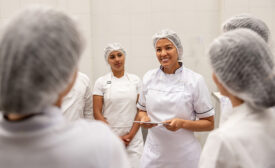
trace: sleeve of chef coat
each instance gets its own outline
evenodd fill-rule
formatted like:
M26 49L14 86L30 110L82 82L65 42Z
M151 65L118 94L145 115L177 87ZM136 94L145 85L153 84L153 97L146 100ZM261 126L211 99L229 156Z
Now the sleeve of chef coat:
M92 93L91 85L89 84L91 84L89 78L87 78L87 82L84 98L85 103L84 106L84 118L89 119L93 119L93 108Z
M228 138L225 137L216 130L210 133L203 148L200 158L199 164L199 168L236 168L238 167L238 163L236 159L235 158L236 155L233 150L232 145L230 145Z
M140 82L140 86L139 99L137 103L137 108L143 111L147 111L146 108L146 100L145 96L147 88L146 82L147 84L151 77L151 72L147 72L144 76L142 82Z
M211 101L210 94L207 87L205 82L202 76L200 76L197 82L194 93L194 108L196 115L198 118L202 118L209 117L214 115L214 109Z

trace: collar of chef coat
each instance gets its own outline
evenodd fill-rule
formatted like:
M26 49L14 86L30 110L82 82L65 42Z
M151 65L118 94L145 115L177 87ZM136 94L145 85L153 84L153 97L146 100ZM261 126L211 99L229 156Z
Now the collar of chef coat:
M57 107L53 106L48 106L50 107L45 108L42 112L29 118L18 121L9 121L3 118L2 119L1 123L0 121L0 126L7 131L12 132L26 132L39 130L47 128L52 126L56 124L57 123L65 122L64 118L63 118L61 110Z

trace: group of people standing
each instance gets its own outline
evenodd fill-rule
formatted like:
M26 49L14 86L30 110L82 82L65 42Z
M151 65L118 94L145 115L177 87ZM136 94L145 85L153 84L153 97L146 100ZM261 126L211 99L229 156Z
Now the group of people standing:
M225 32L213 41L208 52L213 72L213 79L221 93L229 99L234 109L228 114L228 118L220 128L210 133L202 153L200 144L194 136L194 132L203 131L210 131L214 129L214 110L206 83L201 75L183 66L183 47L179 37L174 31L167 29L160 31L153 36L153 44L160 67L149 71L145 74L142 80L137 76L127 72L125 68L126 50L118 43L111 43L105 49L104 56L112 71L97 79L91 92L89 80L84 74L78 72L78 62L83 49L83 39L73 19L61 12L46 8L28 8L18 15L7 27L0 41L0 109L4 116L0 123L0 167L58 167L135 168L193 168L266 167L270 168L275 166L273 159L275 149L272 145L275 139L274 128L275 113L272 108L275 104L275 80L273 56L268 45L257 30L268 29L265 24L252 16L243 15L229 21L235 26L228 24ZM144 145L140 126L148 129L148 134ZM96 121L85 121L78 118L92 118L92 114ZM70 122L62 117L62 110L65 117L76 121ZM259 26L252 32L254 25Z

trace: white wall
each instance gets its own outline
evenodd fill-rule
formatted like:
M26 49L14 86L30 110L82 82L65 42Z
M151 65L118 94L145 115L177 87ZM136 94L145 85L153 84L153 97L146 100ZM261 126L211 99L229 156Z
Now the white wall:
M84 72L91 78L92 84L100 76L110 71L103 57L103 50L108 43L113 42L120 42L127 50L126 70L136 74L141 77L150 69L158 67L159 65L152 46L152 35L163 28L170 28L177 32L181 38L184 49L184 65L189 68L203 75L211 91L216 91L216 88L211 78L211 71L206 54L208 46L213 39L220 34L220 26L222 22L231 16L241 13L250 13L264 20L270 28L273 35L275 34L275 0L177 0L0 0L0 31L3 24L17 11L30 4L44 4L55 8L60 9L77 18L85 36L87 41L87 46L80 63L80 71Z
M80 71L84 72L85 73L91 78L92 78L92 70L91 66L92 62L91 51L91 15L90 10L91 12L91 7L90 0L0 0L0 30L4 23L9 20L10 17L19 10L29 5L38 4L45 5L58 9L62 10L69 14L77 19L79 23L80 29L82 29L84 35L87 41L87 45L86 49L83 54L82 58L80 62Z
M137 74L141 77L150 69L157 68L159 64L155 56L154 49L152 45L152 35L164 28L170 28L177 32L182 41L184 49L184 57L183 61L185 66L203 75L211 89L215 90L211 77L211 71L205 55L205 50L212 39L219 34L220 16L220 5L219 0L158 0L92 0L92 32L93 78L94 81L100 76L110 70L106 64L103 57L103 50L108 43L113 42L119 42L127 49L126 66L126 71Z
M103 50L108 43L113 42L120 42L127 50L126 70L142 77L147 70L158 67L159 63L155 57L154 50L152 46L152 35L163 28L170 28L177 32L181 38L184 49L184 57L183 62L185 66L203 75L209 87L210 91L217 91L216 87L213 82L211 76L211 71L206 54L208 47L212 40L220 34L221 23L231 16L243 13L250 13L264 20L271 30L272 34L275 34L275 0L91 0L92 38L92 50L91 52L93 60L92 66L93 76L93 81L110 70L103 57Z

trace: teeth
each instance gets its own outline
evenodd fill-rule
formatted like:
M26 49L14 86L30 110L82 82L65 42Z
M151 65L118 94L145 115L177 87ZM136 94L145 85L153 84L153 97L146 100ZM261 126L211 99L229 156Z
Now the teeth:
M168 59L162 59L162 61L168 61Z

